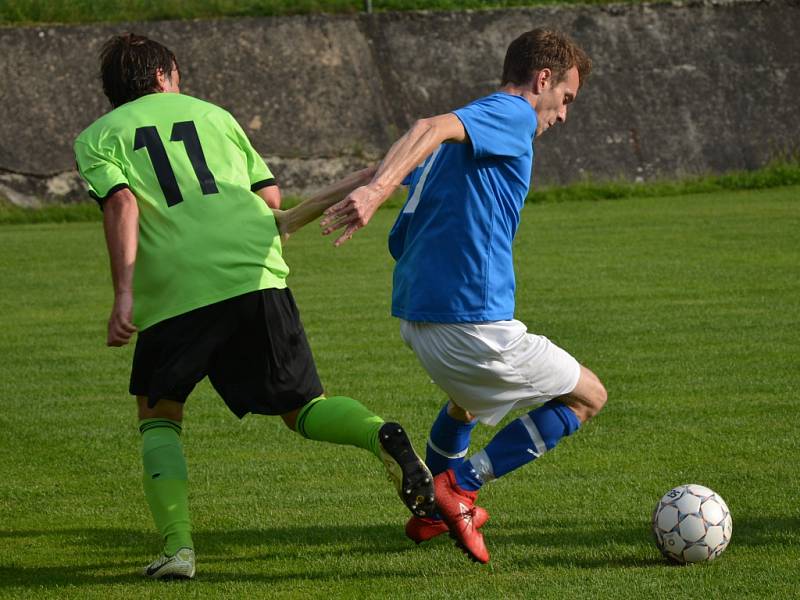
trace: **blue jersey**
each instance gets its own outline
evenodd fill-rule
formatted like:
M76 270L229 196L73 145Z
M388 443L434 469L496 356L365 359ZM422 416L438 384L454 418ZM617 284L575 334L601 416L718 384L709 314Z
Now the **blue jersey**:
M396 262L393 278L392 314L405 320L442 323L495 321L513 319L515 289L512 244L529 187L533 160L533 139L536 128L536 112L524 98L499 92L478 100L454 112L462 123L469 138L468 142L443 144L407 178L409 189L408 198L389 235L389 249Z

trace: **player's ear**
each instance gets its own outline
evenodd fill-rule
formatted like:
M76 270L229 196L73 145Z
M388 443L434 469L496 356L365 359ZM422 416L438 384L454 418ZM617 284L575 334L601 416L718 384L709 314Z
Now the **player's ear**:
M548 68L544 68L534 73L533 90L535 94L541 94L548 86L552 84L552 71Z
M156 72L156 89L161 92L166 91L168 83L167 78L168 80L167 74L163 70L159 68Z

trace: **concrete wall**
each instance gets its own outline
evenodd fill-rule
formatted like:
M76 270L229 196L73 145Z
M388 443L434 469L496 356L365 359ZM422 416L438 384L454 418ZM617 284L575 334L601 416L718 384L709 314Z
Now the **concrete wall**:
M156 38L175 50L183 71L182 91L225 106L238 118L287 191L311 190L346 170L378 158L415 118L447 111L493 90L498 84L505 48L516 35L535 26L552 25L570 33L591 53L596 67L564 125L553 129L536 142L535 184L567 183L588 175L594 178L648 178L759 167L779 152L800 147L800 41L800 0L736 1L673 4L534 8L450 13L427 12L22 28L0 28L0 195L22 204L35 199L83 199L82 189L74 172L71 144L77 133L108 109L97 78L99 47L112 34L129 29Z

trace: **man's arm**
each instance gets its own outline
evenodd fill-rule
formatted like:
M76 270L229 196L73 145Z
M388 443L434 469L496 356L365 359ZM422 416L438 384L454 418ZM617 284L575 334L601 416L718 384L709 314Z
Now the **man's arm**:
M354 189L367 183L375 173L378 167L372 166L352 173L341 180L324 188L316 194L292 208L287 210L273 210L281 236L284 239L305 225L315 220L328 208L339 201Z
M127 344L136 329L132 322L133 300L133 276L138 244L138 219L139 213L136 198L128 188L116 192L105 201L103 207L104 228L110 263L114 294L114 302L108 324L107 346L121 346Z
M279 209L281 204L281 195L279 187L276 185L271 185L257 190L256 194L260 196L272 210Z
M463 143L468 139L463 125L455 114L448 113L418 121L391 147L370 183L354 190L344 199L325 211L325 216L320 223L325 235L344 227L344 231L335 242L336 247L350 239L355 232L367 224L381 204L386 201L410 172L428 158L439 145L445 142Z

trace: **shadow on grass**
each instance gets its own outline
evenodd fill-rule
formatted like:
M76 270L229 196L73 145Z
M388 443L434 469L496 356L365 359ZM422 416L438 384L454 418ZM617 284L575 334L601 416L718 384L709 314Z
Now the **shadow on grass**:
M193 539L201 554L202 581L277 581L297 578L312 579L347 578L346 574L337 571L335 561L329 560L345 553L349 556L370 555L378 556L413 551L413 545L403 537L401 525L347 526L282 527L194 532ZM0 589L9 587L118 584L141 582L143 578L138 574L150 556L147 552L154 548L157 537L154 533L118 528L64 528L48 530L0 530L0 543L12 548L15 561L0 565ZM236 557L236 565L259 562L281 565L281 574L265 572L263 568L253 567L252 572L236 573L215 571L215 565L231 565L231 557ZM303 568L305 558L318 560L326 558L331 567L312 573ZM371 576L379 577L404 575L402 569L353 575L358 577ZM49 564L30 566L33 562L42 562L40 558L26 557L38 551L30 548L41 549L41 554L52 557ZM290 572L292 564L297 564L297 572ZM14 549L14 539L20 540L20 545ZM242 553L236 548L249 548Z
M521 520L508 521L501 526L494 528L489 525L484 531L490 552L506 545L514 545L526 548L526 558L518 562L518 566L546 565L560 568L571 567L590 569L619 568L659 568L667 565L654 546L649 521L638 521L627 527L607 522L552 524L541 522L534 518L529 521ZM765 516L756 518L750 517L735 518L732 542L735 546L754 547L784 545L795 546L800 542L800 518L789 516ZM643 545L651 550L647 555L640 552Z
M408 554L408 561L428 561L429 557L403 536L401 528L396 525L332 525L196 532L193 536L200 553L202 567L198 580L206 582L243 581L273 583L300 578L309 580L383 578L409 576L407 567L347 571L334 559L344 555L377 559L394 554ZM68 585L110 585L142 582L138 572L150 556L145 553L154 546L154 533L121 528L95 529L66 528L49 530L0 530L0 544L19 540L23 545L15 550L16 560L0 566L0 588L34 586L38 588ZM542 523L535 519L506 521L503 525L488 523L484 531L491 552L510 544L525 548L525 559L515 561L515 567L543 565L552 567L594 569L663 567L665 563L654 551L646 555L641 552L642 545L651 546L649 524L639 521L626 528L603 522ZM797 542L800 518L794 517L742 518L735 522L733 544L745 546L767 546L783 539L788 544ZM43 548L42 553L55 557L50 565L29 566L35 559L25 557L27 547ZM452 543L444 536L427 546ZM231 557L235 557L236 571L231 572ZM315 569L307 569L307 560L315 563ZM318 569L320 561L327 566Z

